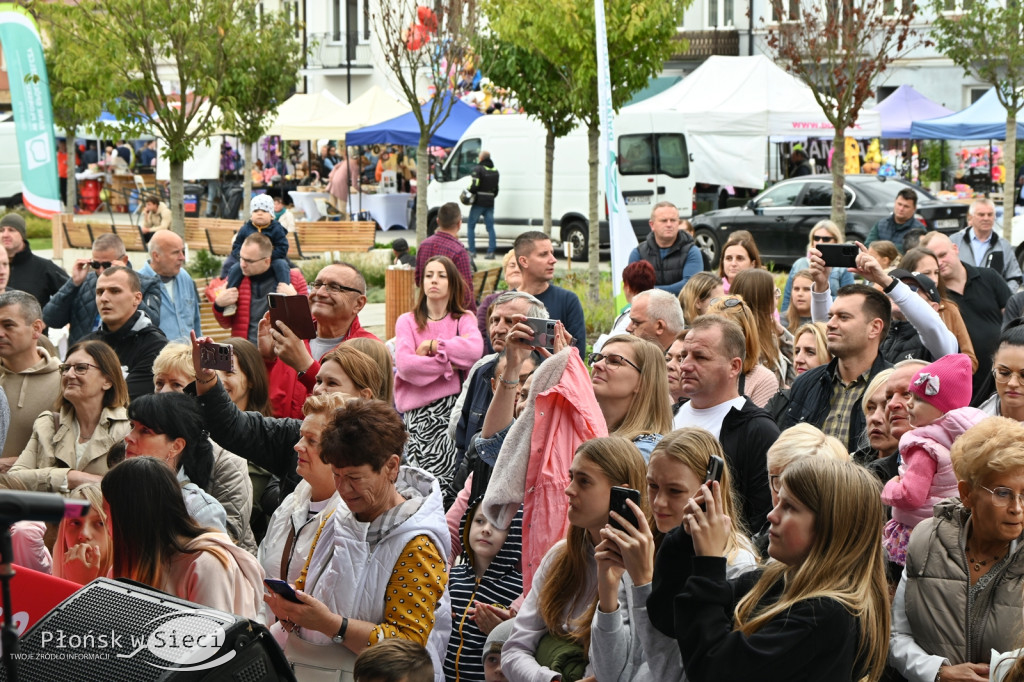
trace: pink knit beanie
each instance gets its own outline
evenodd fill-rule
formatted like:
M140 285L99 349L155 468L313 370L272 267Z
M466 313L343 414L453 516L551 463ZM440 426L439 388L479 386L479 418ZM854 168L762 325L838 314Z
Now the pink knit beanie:
M952 410L968 406L972 396L972 365L969 357L963 354L954 354L945 356L919 370L910 382L909 391L918 398L930 404L945 413Z

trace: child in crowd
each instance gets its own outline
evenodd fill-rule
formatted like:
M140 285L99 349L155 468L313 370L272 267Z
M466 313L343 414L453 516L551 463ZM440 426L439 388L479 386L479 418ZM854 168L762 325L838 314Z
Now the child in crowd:
M60 523L54 550L52 572L54 576L84 585L99 577L107 577L113 562L113 544L108 516L105 510L102 492L99 483L90 483L78 487L68 496L73 499L84 499L91 505L87 516L72 519L64 518Z
M244 277L239 263L241 246L249 235L258 231L269 237L274 246L271 258L271 268L279 284L291 284L290 271L287 255L289 249L287 231L274 217L275 210L274 201L269 195L263 194L253 198L250 205L251 217L239 230L234 239L231 253L224 266L227 271L227 281L226 288L238 287ZM233 315L238 309L234 306L230 306L223 313L228 316Z
M433 682L434 678L433 664L429 654L420 644L407 639L395 637L384 639L374 645L363 650L355 661L353 675L355 682Z
M273 201L274 210L273 215L274 219L278 222L285 228L286 232L295 232L295 220L294 216L285 204L283 197L279 196L274 196Z
M898 266L900 258L900 253L892 242L885 240L879 240L871 243L868 249L868 253L874 257L879 263L883 270L887 270Z
M502 671L501 662L501 649L513 630L514 620L507 620L495 626L488 635L484 646L482 659L484 668L484 682L508 682Z
M467 509L462 526L462 543L464 548L462 562L452 568L449 573L448 590L451 597L453 614L453 626L444 663L444 671L447 679L468 682L484 682L485 671L481 657L487 633L498 623L512 617L508 607L523 592L522 574L518 569L521 558L521 539L522 509L518 512L507 530L498 529L484 516L479 503Z
M955 439L988 415L968 406L972 393L972 364L964 353L945 356L919 370L911 380L909 390L913 397L907 407L909 421L914 428L902 436L899 449L901 460L898 475L885 484L881 500L892 507L892 518L884 527L883 542L888 558L901 566L905 565L907 544L912 530L919 522L932 516L933 506L942 499L958 495L957 482L950 459L950 449Z

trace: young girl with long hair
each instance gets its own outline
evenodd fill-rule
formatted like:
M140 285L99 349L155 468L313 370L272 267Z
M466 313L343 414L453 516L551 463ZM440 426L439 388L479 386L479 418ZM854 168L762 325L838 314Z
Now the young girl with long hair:
M463 306L465 283L452 261L445 256L435 256L427 261L416 307L398 318L395 331L396 342L395 361L397 372L395 380L395 401L397 409L404 414L409 436L405 456L410 465L424 469L438 478L443 490L454 476L456 445L447 432L449 418L459 395L463 376L483 354L483 341L475 319Z
M153 457L135 457L118 464L103 479L102 492L109 506L113 527L114 551L112 573L113 577L126 577L185 599L252 619L262 619L263 570L253 556L233 543L227 535L198 525L186 510L177 478L165 463Z
M740 380L740 393L749 397L752 402L759 407L764 407L780 389L780 381L778 375L765 365L761 353L761 335L755 316L742 297L731 294L717 300L709 307L708 312L733 320L741 327L744 335L745 349Z
M788 330L795 335L798 328L812 321L811 314L811 294L813 283L813 275L810 270L806 269L794 273L792 280L791 296L786 314L788 325Z
M684 319L687 324L692 324L695 319L705 313L711 300L725 294L721 279L711 272L700 272L693 275L684 286L679 295L679 299L683 309Z
M722 510L720 485L702 486L707 512L691 499L682 526L668 535L657 556L647 612L655 628L678 642L687 678L694 682L734 679L802 681L880 679L887 658L890 617L880 538L884 516L876 477L855 463L822 457L808 457L788 465L781 477L778 503L770 514L769 562L762 570L746 573L735 579L727 578L722 539L730 533L730 521Z
M113 558L113 547L108 517L99 483L88 483L74 489L68 497L72 499L84 499L90 504L90 512L82 518L65 518L60 522L53 554L52 575L83 585L99 577L108 576Z
M603 540L596 549L600 599L592 630L595 654L595 672L599 680L614 679L686 680L677 644L651 626L646 605L651 589L657 548L668 533L681 524L690 499L698 497L713 455L725 460L721 445L708 431L695 427L685 427L671 433L659 443L651 457L647 477L647 489L652 519L643 518L634 507L639 523L635 526L613 513L613 518L624 527L622 531L607 525L601 532ZM729 469L725 464L721 477L721 500L724 513L734 521L722 549L727 561L726 575L732 579L757 567L757 561L751 541L742 525L732 490ZM613 601L614 594L600 587L621 577L625 571L631 584L631 612L625 612L623 604ZM631 627L623 629L623 622L628 622Z
M565 492L569 499L568 519L571 524L566 539L556 544L545 556L534 578L532 586L515 620L515 626L503 649L502 671L510 682L531 682L535 680L575 679L594 674L591 657L599 654L591 645L592 622L598 601L598 571L593 549L601 540L600 532L608 522L612 486L625 486L641 492L640 515L649 515L644 482L646 467L638 449L625 438L611 436L586 441L577 450L570 469L571 482ZM628 597L628 589L618 588L621 601ZM555 669L555 656L563 663Z
M741 297L753 313L758 330L759 350L760 362L775 373L782 385L786 385L796 377L791 377L792 349L792 336L779 322L777 289L773 276L766 269L751 269L737 273L730 293Z
M724 292L729 294L731 284L738 273L748 269L762 267L759 251L751 234L746 231L738 231L729 238L722 249L719 267L719 273Z

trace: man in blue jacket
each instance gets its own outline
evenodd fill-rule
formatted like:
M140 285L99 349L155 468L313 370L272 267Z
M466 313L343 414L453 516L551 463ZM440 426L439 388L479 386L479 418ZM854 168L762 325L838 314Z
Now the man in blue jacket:
M161 282L161 311L158 325L169 340L188 340L190 331L195 331L196 337L201 337L199 299L195 284L189 274L182 267L185 261L184 243L180 236L169 230L162 230L154 233L149 245L150 259L140 271L140 275L151 277Z

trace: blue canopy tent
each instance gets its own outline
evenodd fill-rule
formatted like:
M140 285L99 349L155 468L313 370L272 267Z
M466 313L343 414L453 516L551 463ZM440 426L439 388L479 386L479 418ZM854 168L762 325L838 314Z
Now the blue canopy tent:
M376 124L347 132L345 136L345 145L350 146L366 146L376 144L391 144L416 147L419 143L420 133L419 125L413 112L409 112L395 118ZM450 114L431 138L429 144L433 146L446 147L453 147L461 136L473 121L482 115L476 108L457 100L452 105ZM425 118L429 116L431 100L420 106ZM450 93L446 93L442 96L446 98L451 97Z
M879 114L883 138L896 139L912 138L911 129L912 122L948 116L954 112L919 93L913 86L905 84L900 86L884 100L872 109Z
M1005 139L1007 111L999 101L994 87L972 105L963 110L947 116L926 120L912 122L910 136L916 139L944 139L963 140L994 139L1001 140ZM1017 121L1017 139L1024 139L1024 123Z

